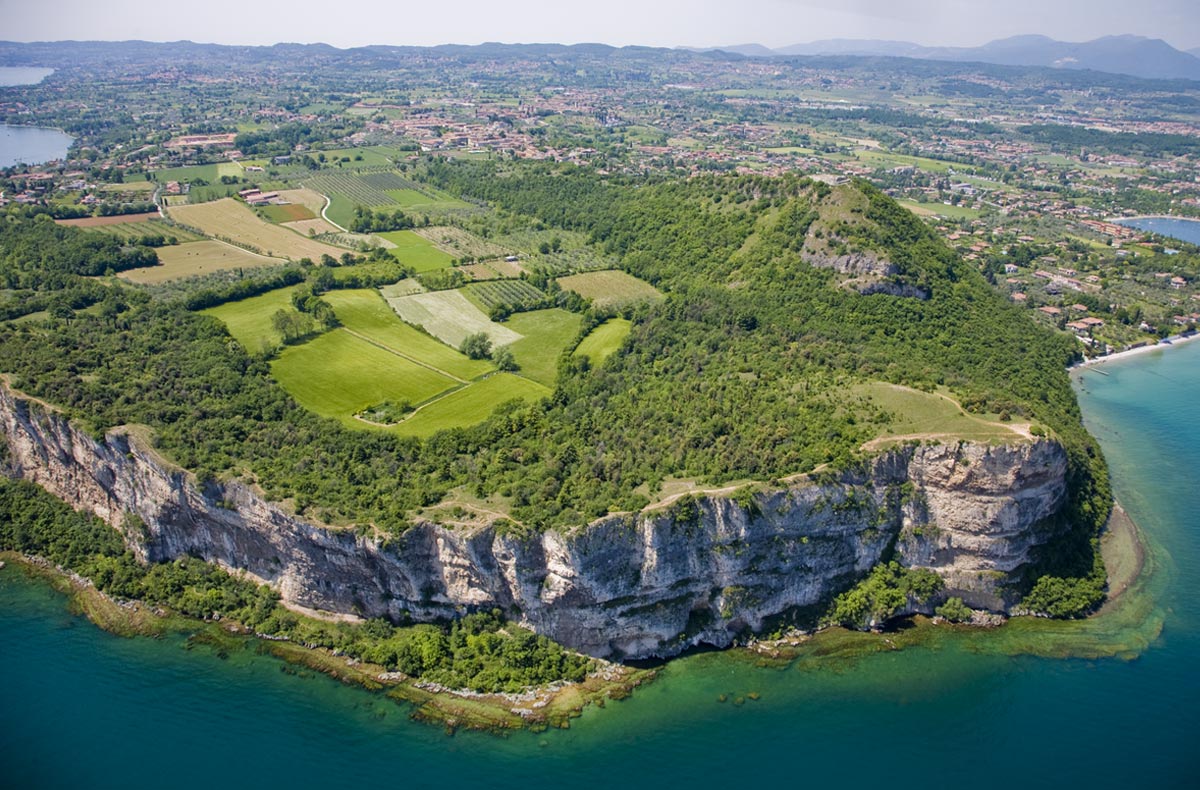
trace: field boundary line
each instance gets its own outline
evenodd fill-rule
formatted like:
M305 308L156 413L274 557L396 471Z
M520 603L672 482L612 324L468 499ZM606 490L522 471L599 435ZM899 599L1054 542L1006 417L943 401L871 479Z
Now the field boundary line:
M418 365L447 377L463 385L471 384L471 380L464 379L456 375L393 348L379 341L347 327L340 327L350 334L368 343Z

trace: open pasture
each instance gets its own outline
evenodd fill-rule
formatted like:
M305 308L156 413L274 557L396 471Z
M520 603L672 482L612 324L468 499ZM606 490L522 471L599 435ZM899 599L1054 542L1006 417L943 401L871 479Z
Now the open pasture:
M257 353L277 347L283 339L272 324L272 317L279 309L292 310L291 298L297 287L288 287L271 291L264 294L206 309L200 312L214 317L223 322L232 336L250 353Z
M404 323L390 307L378 291L363 289L331 291L323 296L333 307L338 318L346 329L411 360L438 370L454 378L470 380L489 372L494 367L486 360L472 360L456 350Z
M494 346L507 345L521 339L521 335L501 324L493 322L456 289L418 294L388 300L390 307L407 323L421 327L427 332L456 350L468 335L486 331Z
M658 300L663 295L650 284L619 270L605 270L579 274L561 278L557 280L562 288L577 293L584 298L591 299L596 307L616 307L637 302Z
M409 230L380 233L376 235L394 245L390 250L391 254L402 263L413 268L418 273L446 268L452 265L452 257L436 247L427 239Z
M951 439L1013 442L1026 435L1019 424L1006 423L965 412L957 402L944 393L926 392L888 383L872 382L850 388L851 397L859 397L871 406L886 412L887 420L880 438L871 444L886 443L890 439Z
M250 253L239 248L216 241L205 240L158 248L156 252L160 262L159 266L128 270L120 273L121 279L141 284L154 284L226 270L280 265L279 261Z
M582 319L580 315L556 308L515 314L509 318L504 325L524 336L509 346L519 366L520 375L552 388L557 380L558 361L563 352L578 334Z
M272 257L284 257L296 260L305 257L315 260L325 253L338 258L344 250L313 240L284 228L273 225L258 217L250 208L235 200L227 198L212 203L177 206L169 209L169 215L178 222L197 229L210 236L229 239L237 243L244 244Z
M573 353L576 356L587 356L593 366L600 364L619 349L631 332L632 324L629 320L622 318L614 318L595 328L581 341Z
M299 403L317 414L338 419L348 425L360 427L364 424L353 416L369 407L388 401L419 403L458 385L454 380L375 345L343 329L335 329L303 344L286 348L272 364L272 374Z
M551 395L551 390L543 385L517 375L506 373L496 373L482 380L452 392L425 405L393 428L400 435L426 437L445 429L470 426L486 419L500 404L513 399L533 400Z
M924 157L897 154L871 149L854 151L854 156L868 166L880 168L913 167L930 173L947 174L956 164ZM963 165L956 165L961 169Z

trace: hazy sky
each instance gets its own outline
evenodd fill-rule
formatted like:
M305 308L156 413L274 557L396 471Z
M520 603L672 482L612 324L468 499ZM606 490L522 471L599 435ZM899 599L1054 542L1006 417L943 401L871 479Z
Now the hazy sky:
M1178 48L1200 47L1200 0L591 0L585 4L566 0L339 0L332 2L241 0L164 1L160 0L0 0L0 40L181 40L241 44L268 44L280 42L323 42L342 47L376 44L480 43L484 41L637 44L660 46L702 46L754 42L777 46L828 38L888 38L933 45L974 45L1019 33L1041 33L1061 40L1082 41L1109 34L1132 33L1165 39Z

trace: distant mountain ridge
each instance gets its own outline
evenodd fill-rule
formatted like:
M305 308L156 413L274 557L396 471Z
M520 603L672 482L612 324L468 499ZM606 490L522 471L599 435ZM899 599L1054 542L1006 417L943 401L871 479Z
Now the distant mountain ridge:
M267 53L313 62L352 60L368 64L407 54L428 53L459 58L529 57L553 60L583 56L606 58L639 58L651 55L668 59L697 56L716 59L786 57L818 57L834 61L849 58L901 58L959 64L982 63L1005 67L1085 70L1148 79L1183 79L1200 81L1200 49L1185 54L1160 40L1133 36L1111 36L1084 43L1059 42L1041 35L1004 38L976 48L930 47L902 41L835 39L772 49L753 43L718 48L622 46L617 47L601 43L561 44L546 43L522 44L491 42L475 45L444 44L432 47L382 44L343 49L326 44L281 43L269 46L227 45L194 42L104 41L13 42L0 40L0 66L30 65L69 68L108 62L115 58L125 62L169 62L174 59L201 61L218 58L228 64L255 64Z
M832 39L772 49L756 44L745 44L717 49L750 57L838 55L900 57L1007 65L1086 69L1148 78L1200 80L1200 48L1186 52L1178 50L1161 40L1131 35L1108 36L1087 42L1075 43L1058 41L1042 35L1021 35L994 41L979 47L927 47L909 42L876 40Z

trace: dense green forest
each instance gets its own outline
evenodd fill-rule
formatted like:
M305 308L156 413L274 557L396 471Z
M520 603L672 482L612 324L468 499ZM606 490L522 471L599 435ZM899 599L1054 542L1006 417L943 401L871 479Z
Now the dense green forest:
M63 292L86 286L121 308L0 327L3 367L15 386L64 407L97 432L128 422L151 426L158 448L202 477L240 475L317 518L354 522L400 536L418 509L436 503L455 486L508 497L515 524L531 530L580 523L608 512L638 509L669 476L716 482L747 478L765 481L827 464L836 471L858 463L861 445L880 431L880 415L849 406L843 393L854 381L881 380L922 388L949 387L969 409L1023 415L1051 428L1070 453L1071 532L1044 557L1040 570L1083 576L1092 570L1091 540L1110 508L1106 471L1095 442L1085 433L1064 368L1076 352L1070 340L1034 325L914 217L874 188L862 183L834 190L797 177L713 176L684 181L602 177L591 171L553 165L434 162L428 175L441 189L491 204L523 222L588 233L591 243L667 295L663 301L625 309L634 327L622 350L594 369L585 358L562 357L555 395L539 404L508 404L479 426L440 433L423 442L382 433L353 432L301 409L271 378L267 362L237 345L216 320L193 313L182 301L152 302L123 287L80 280L100 264L76 263L60 277ZM877 254L896 266L891 279L929 298L858 293L831 269L811 265L802 254L808 230L828 235L837 250ZM6 251L46 236L38 219L9 214L3 236ZM78 231L62 227L52 244L79 248ZM608 316L589 310L584 331ZM308 266L305 277L326 270Z

